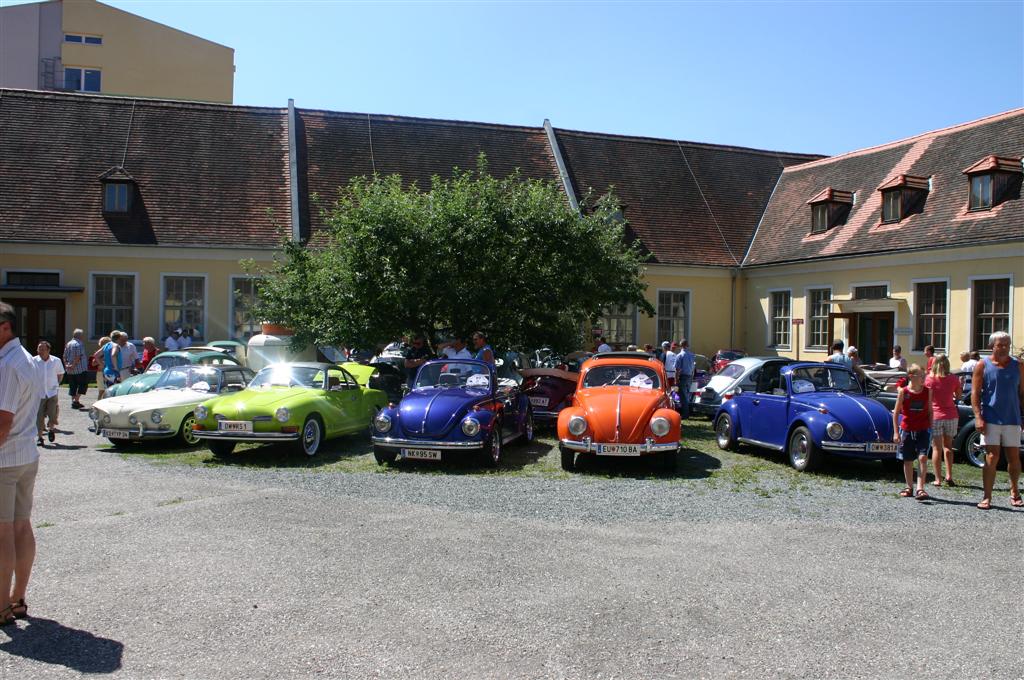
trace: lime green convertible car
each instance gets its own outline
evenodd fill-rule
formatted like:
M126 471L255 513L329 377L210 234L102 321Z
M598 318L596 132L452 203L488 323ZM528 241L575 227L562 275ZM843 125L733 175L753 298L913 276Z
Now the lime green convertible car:
M289 442L308 457L317 453L323 440L359 432L368 433L371 420L388 401L383 391L367 388L346 369L336 364L312 362L297 362L267 366L259 372L245 390L213 399L195 407L194 435L205 442L216 457L231 454L238 442Z

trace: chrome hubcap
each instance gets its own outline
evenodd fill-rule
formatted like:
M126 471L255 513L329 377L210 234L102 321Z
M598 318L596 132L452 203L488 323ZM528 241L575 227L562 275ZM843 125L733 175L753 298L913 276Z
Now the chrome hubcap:
M528 413L527 417L526 430L526 437L527 441L532 441L534 432L534 425L532 413Z
M492 450L492 457L493 461L497 462L500 460L502 445L502 434L500 429L496 429L493 439Z
M795 437L791 446L790 451L791 458L793 462L799 465L803 465L806 461L807 458L808 444L806 437L802 435Z
M966 448L968 457L975 466L983 467L986 457L986 448L980 444L980 436L976 431L968 438Z
M320 435L319 426L316 420L310 420L305 426L303 434L303 443L304 451L309 455L314 454L318 446Z
M717 431L718 431L718 443L720 447L724 447L728 445L730 437L730 426L728 421L725 417L719 420Z

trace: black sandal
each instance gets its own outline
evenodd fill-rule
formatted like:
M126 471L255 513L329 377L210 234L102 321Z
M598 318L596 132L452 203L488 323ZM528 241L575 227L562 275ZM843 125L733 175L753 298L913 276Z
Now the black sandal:
M18 601L10 605L11 612L16 619L28 619L28 606L23 598Z
M13 609L12 605L9 605L0 611L0 626L7 626L15 623L17 619L13 613Z

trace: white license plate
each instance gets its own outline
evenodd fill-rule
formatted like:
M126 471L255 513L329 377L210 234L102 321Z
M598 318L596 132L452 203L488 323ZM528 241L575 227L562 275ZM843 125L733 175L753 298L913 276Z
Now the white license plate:
M101 436L112 439L129 439L131 434L127 431L121 430L115 430L103 429L101 432Z
M441 460L441 452L436 450L412 449L402 448L401 453L402 457L406 459L435 460Z
M870 452L881 453L895 453L897 449L896 443L871 443L869 449Z
M220 421L217 428L221 431L234 432L253 432L253 423L250 421Z
M640 456L642 451L640 445L634 444L597 444L597 454L602 455L627 456Z
M545 397L541 397L531 396L529 399L531 405L539 407L547 407L549 403L549 399Z

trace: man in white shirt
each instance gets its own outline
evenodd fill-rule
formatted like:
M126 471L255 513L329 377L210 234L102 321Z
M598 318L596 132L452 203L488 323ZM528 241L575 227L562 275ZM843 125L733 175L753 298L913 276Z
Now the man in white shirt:
M669 350L665 353L664 364L669 386L670 387L674 386L675 382L676 366L678 355L679 345L677 341L672 341Z
M139 359L139 354L138 349L125 333L125 342L119 351L121 355L122 375L122 380L133 374Z
M889 366L891 370L896 370L906 372L907 370L907 360L901 355L902 349L900 345L894 345L892 352L892 356L889 361Z
M50 354L51 347L49 342L42 340L37 347L37 356L32 358L33 364L37 374L37 383L39 390L39 401L36 421L37 433L37 445L43 445L43 439L44 433L50 442L54 442L59 413L58 402L58 393L60 382L64 375L64 370L62 362Z
M165 339L164 343L166 351L177 351L183 348L181 342L181 337L182 329L178 328L173 330L172 334Z
M35 554L35 542L31 521L32 500L39 456L34 440L39 397L36 372L29 354L22 346L17 336L16 317L13 307L0 302L0 593L11 595L8 603L0 602L0 625L12 623L15 618L28 615L24 599Z
M450 337L445 344L442 351L442 356L449 359L472 359L472 355L461 337Z
M606 341L604 337L599 337L598 342L597 353L610 352L614 350Z
M192 346L193 342L193 338L194 330L190 328L181 333L181 337L178 342L179 346L179 349L183 350L188 348Z

